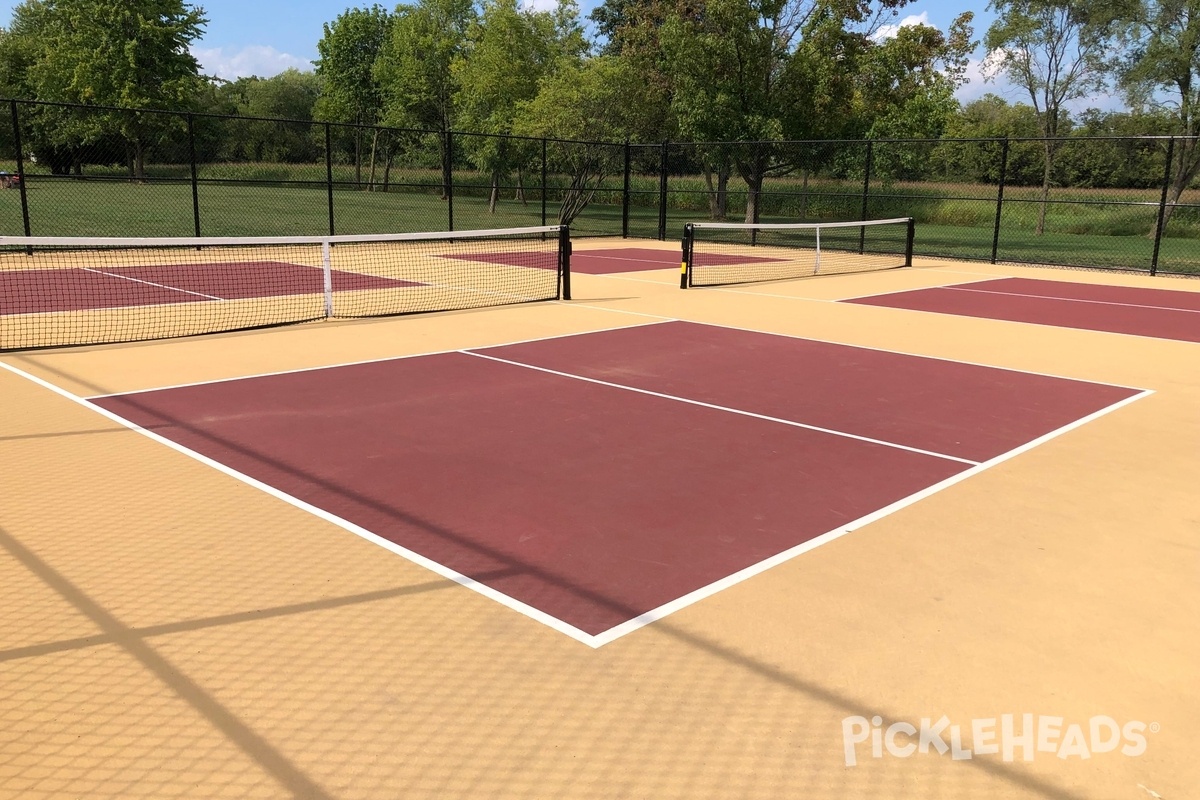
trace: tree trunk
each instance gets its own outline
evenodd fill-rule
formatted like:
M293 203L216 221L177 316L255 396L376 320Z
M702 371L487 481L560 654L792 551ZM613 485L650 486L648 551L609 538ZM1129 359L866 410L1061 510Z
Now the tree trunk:
M498 168L493 168L491 175L491 183L489 196L488 213L495 214L499 195L499 182L500 172Z
M374 191L374 187L376 168L376 157L379 135L379 129L375 128L373 132L370 157L367 191Z
M139 139L134 142L135 166L135 180L139 183L144 183L146 178L145 173L145 150L142 141Z
M745 223L752 224L759 222L760 207L759 209L761 190L767 164L764 154L757 147L749 161L738 161L737 166L738 170L747 185L747 199L745 217Z
M385 165L383 179L383 190L386 194L389 190L390 172L393 161L393 151L390 145L385 150Z
M1163 221L1164 236L1168 224L1183 194L1200 171L1200 150L1196 140L1177 140L1176 141L1179 148L1178 159L1178 165L1174 170L1174 175L1168 190L1167 204L1164 210Z
M524 189L523 176L523 167L517 167L517 186L514 199L521 202L523 206L527 206L528 204Z
M810 173L808 168L804 167L802 175L802 187L800 216L803 221L808 218L807 206L808 200L809 178Z
M355 181L358 188L362 186L361 174L362 158L362 152L361 129L356 127L354 136L355 146Z
M1051 141L1047 140L1044 143L1044 170L1040 198L1038 217L1035 234L1039 236L1044 234L1052 170L1053 156L1053 146Z
M728 210L728 182L730 175L730 170L728 164L724 162L719 169L718 173L716 202L717 204L717 219L722 220L726 219Z
M713 171L706 159L703 163L704 177L707 190L710 219L718 220L718 209L717 198L713 180Z

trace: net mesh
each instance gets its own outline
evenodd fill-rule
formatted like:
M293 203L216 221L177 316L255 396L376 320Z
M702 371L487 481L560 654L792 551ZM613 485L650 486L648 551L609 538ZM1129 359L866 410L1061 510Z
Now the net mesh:
M684 246L685 272L683 286L711 286L781 280L817 275L872 271L911 265L912 220L902 218L849 223L777 224L696 223L686 226Z
M122 342L244 329L338 317L364 317L464 309L558 298L567 276L569 244L564 228L553 226L492 231L358 236L226 239L101 239L0 237L0 350Z

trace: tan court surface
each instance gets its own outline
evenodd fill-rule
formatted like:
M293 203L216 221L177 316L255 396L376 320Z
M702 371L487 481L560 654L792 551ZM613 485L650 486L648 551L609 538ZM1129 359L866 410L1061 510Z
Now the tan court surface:
M675 270L575 278L575 301L395 319L318 324L180 340L4 355L0 360L81 396L617 327L661 317L716 323L1151 389L1156 393L596 650L592 649L4 370L0 381L0 798L164 798L861 798L1197 798L1200 786L1200 346L1184 342L830 303L834 299L1004 275L1200 291L1200 282L1113 275L919 260L916 269L684 293ZM1087 759L1037 752L1030 763L987 754L959 760L932 752L876 758L861 744L856 767L845 764L842 725L847 716L882 717L883 725L946 716L972 748L971 721L1005 714L1061 717L1063 728L1100 716L1147 725L1144 754L1094 753ZM583 239L576 251L608 246Z

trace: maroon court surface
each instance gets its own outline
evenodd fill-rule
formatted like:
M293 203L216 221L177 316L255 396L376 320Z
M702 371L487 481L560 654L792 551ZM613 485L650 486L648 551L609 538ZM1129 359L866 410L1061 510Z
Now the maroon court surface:
M152 265L125 267L88 267L0 272L0 298L4 298L3 314L43 313L138 306L315 294L323 293L323 270L286 262L263 261L257 262ZM332 274L333 291L344 291L415 286L419 283L334 270Z
M1200 293L1016 278L991 280L849 299L843 302L887 307L1136 335L1200 343Z
M1019 446L1137 394L1136 390L750 332L675 322L491 348L251 378L96 399L95 404L357 526L594 636L846 525Z
M676 250L631 247L590 251L586 250L575 250L571 257L571 273L608 274L665 269L678 269L680 265L680 253ZM518 253L479 254L448 256L457 259L507 264L517 266L534 266L547 269L557 269L557 258L553 253ZM706 254L706 264L717 265L771 262L779 259L745 255Z

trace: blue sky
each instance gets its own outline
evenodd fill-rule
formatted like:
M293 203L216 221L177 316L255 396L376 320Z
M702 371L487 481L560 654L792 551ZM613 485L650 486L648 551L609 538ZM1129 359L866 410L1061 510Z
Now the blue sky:
M322 35L322 23L331 20L352 3L347 0L199 0L210 21L204 38L192 48L207 73L229 79L252 74L269 76L289 67L309 69L316 56L316 43ZM946 30L957 14L965 10L975 10L976 38L981 38L993 16L986 10L987 0L962 0L956 3L933 0L916 0L900 12L895 21L919 21ZM981 48L970 66L970 81L959 92L960 100L968 101L991 91L1014 101L1024 99L1016 89L1002 84L984 83L979 65L984 55ZM5 25L17 3L6 0L0 2L0 19ZM585 16L600 0L579 0ZM1091 105L1115 107L1111 98L1097 98ZM554 0L532 0L539 5ZM356 5L367 5L371 0L364 0Z

